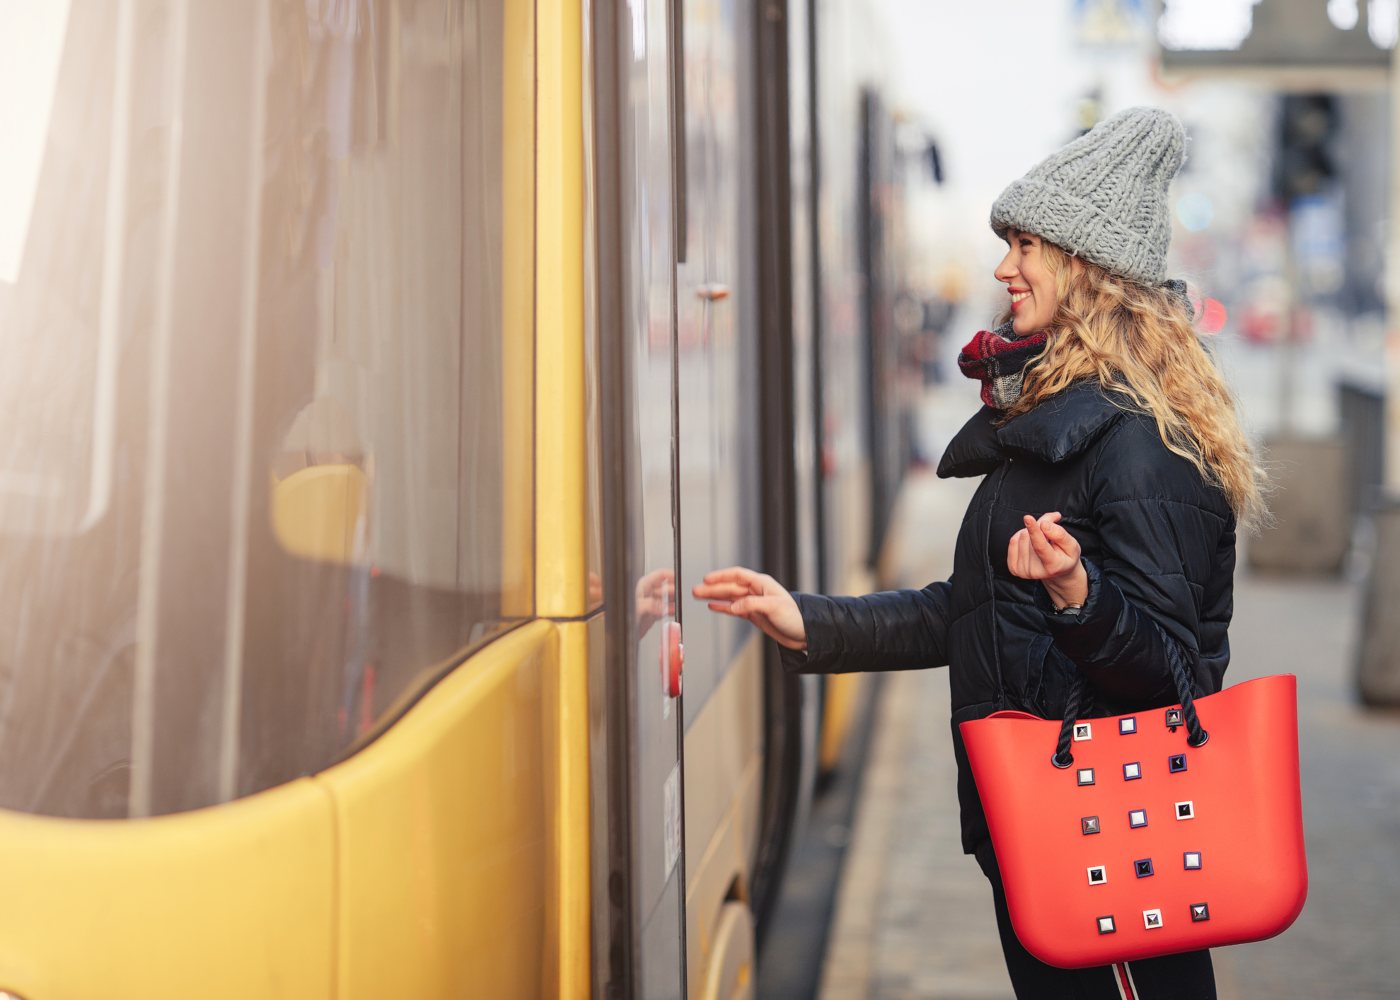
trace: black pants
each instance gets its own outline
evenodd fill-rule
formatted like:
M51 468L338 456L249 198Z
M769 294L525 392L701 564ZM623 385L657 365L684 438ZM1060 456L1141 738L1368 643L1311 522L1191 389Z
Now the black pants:
M1115 967L1064 970L1045 964L1034 957L1021 945L1013 930L996 860L990 842L978 847L975 856L992 885L997 920L1005 961L1018 1000L1148 1000L1217 1000L1210 952L1201 951L1126 963L1126 976Z

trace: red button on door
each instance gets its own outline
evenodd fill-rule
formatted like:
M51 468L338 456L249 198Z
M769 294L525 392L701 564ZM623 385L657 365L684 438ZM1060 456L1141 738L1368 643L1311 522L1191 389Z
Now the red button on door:
M670 698L679 698L682 690L682 676L684 656L681 627L678 622L672 621L667 623L665 640L662 645L662 658L663 680Z

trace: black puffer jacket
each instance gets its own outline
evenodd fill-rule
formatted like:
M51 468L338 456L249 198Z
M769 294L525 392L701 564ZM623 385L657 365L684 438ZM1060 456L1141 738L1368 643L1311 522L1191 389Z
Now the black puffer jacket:
M804 672L840 672L949 666L964 850L971 853L989 836L958 729L960 723L1009 707L1048 717L1061 717L1076 667L1086 676L1093 703L1082 715L1113 715L1176 702L1168 661L1175 657L1188 668L1199 694L1218 692L1229 657L1227 630L1232 611L1236 521L1221 490L1207 483L1191 464L1165 448L1150 417L1117 407L1097 384L1080 383L998 428L996 411L983 408L955 436L938 467L940 477L984 476L959 529L951 579L924 588L847 598L796 594L808 636L808 653L785 653L788 668ZM1062 524L1082 545L1090 593L1079 615L1056 616L1041 583L1013 577L1007 567L1007 542L1023 525L1022 516L1062 511Z

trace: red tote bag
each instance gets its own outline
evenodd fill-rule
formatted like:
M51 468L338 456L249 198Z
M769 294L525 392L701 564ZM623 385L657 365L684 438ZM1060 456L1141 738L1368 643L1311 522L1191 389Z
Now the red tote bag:
M1042 961L1061 968L1091 967L1268 938L1285 930L1300 913L1308 890L1299 782L1295 676L1277 675L1246 681L1213 695L1192 699L1183 671L1177 671L1182 704L1115 717L1076 719L1083 682L1076 686L1064 724L1008 710L960 726L988 823L1015 933L1028 951Z

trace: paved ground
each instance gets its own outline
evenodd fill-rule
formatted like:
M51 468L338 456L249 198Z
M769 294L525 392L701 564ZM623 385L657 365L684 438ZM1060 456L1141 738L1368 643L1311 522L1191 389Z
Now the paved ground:
M1299 676L1302 769L1311 884L1309 902L1295 927L1274 941L1220 950L1215 960L1223 1000L1400 997L1400 715L1363 710L1355 703L1350 678L1360 587L1352 580L1264 579L1242 570L1237 579L1231 683L1264 673L1293 672ZM872 746L824 965L821 996L827 1000L926 998L979 1000L1012 996L997 946L989 890L974 861L960 854L946 678L941 670L891 674L881 693ZM903 533L893 568L905 585L918 585L947 574L950 544L972 484L942 482L923 472L909 480L897 517L920 528Z

